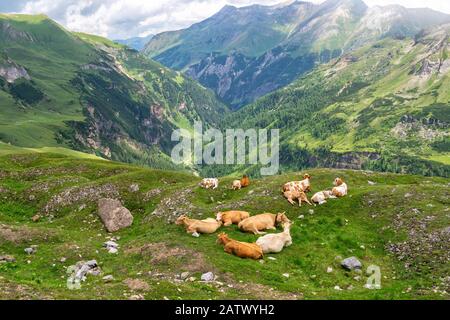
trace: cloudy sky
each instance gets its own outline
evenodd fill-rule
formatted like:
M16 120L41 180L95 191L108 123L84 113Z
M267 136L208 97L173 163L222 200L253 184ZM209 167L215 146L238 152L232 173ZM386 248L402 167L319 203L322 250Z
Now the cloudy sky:
M0 0L0 13L44 13L69 29L75 31L79 31L101 35L113 39L122 39L137 36L145 36L151 33L155 34L164 31L185 28L214 14L227 4L238 6L243 6L255 3L269 5L283 2L283 0ZM446 0L364 0L369 6L376 5L399 4L409 7L429 7L444 12L450 13L450 1ZM318 4L324 0L309 0Z

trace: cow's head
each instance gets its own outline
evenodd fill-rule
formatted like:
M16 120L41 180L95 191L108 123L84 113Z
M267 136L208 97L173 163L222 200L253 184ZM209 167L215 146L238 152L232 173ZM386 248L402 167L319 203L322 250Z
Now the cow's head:
M335 179L334 184L335 186L339 186L343 184L345 182L340 178L339 177Z
M179 216L175 223L178 225L180 225L184 224L184 222L189 218L185 215L181 215L180 218Z
M286 223L290 223L291 222L286 215L286 213L284 212L282 213L278 213L276 216L276 217L275 221L277 225Z

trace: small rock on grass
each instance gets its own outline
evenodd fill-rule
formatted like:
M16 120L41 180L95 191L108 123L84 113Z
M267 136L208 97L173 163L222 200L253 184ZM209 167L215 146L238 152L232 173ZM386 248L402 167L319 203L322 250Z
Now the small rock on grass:
M345 259L341 262L341 266L345 269L349 271L352 271L358 269L362 269L362 263L355 257L351 257L346 259Z
M133 193L135 193L139 191L140 189L139 185L137 184L133 184L129 187L129 191Z
M209 273L206 273L201 276L201 280L207 282L209 282L214 281L215 277L215 275L211 272L207 272Z
M189 272L184 272L180 274L180 279L183 280L189 279L188 278L190 274Z
M103 276L103 280L106 282L110 282L114 280L114 277L112 275L108 275L104 277Z
M27 255L31 255L35 253L36 253L37 250L35 249L38 247L34 246L30 246L32 247L26 248L24 249L25 253L29 254Z

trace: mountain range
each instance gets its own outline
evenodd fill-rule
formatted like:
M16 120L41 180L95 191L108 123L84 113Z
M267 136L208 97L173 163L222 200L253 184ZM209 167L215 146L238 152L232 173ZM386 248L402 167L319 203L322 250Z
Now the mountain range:
M287 4L271 6L254 5L240 8L226 6L215 15L186 29L158 34L147 44L143 52L166 66L183 72L217 93L219 97L234 108L239 108L290 83L301 75L311 71L316 65L328 62L368 43L377 41L386 37L391 37L400 39L413 36L421 30L442 24L450 21L450 16L430 9L410 9L399 6L369 7L361 0L328 0L321 4L297 1Z
M320 5L302 2L272 6L226 7L214 16L187 29L155 35L141 52L99 36L70 32L44 15L0 15L0 147L47 148L68 148L108 159L166 169L184 169L173 164L168 157L174 144L170 137L176 127L193 131L194 120L202 121L205 127L228 128L281 128L281 170L297 170L317 166L401 172L429 175L450 176L450 58L450 16L427 9L408 9L398 6L368 8L364 2L356 0L329 0ZM253 175L260 171L255 166L205 166L197 167L187 164L189 170L198 170L202 175L215 176L246 172Z

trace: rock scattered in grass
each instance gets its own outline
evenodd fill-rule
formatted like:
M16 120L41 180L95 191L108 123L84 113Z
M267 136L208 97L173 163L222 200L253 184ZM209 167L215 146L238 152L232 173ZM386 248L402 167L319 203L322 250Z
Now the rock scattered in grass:
M206 282L210 282L215 280L215 276L212 272L208 272L203 274L202 273L201 280Z
M130 184L129 190L130 192L135 193L140 191L140 188L138 184L132 184L131 186Z
M190 274L189 272L184 272L180 274L179 277L181 280L185 281L187 278L188 280L188 278Z
M25 253L27 253L29 255L35 254L37 251L37 246L32 246L24 249Z
M355 257L351 257L346 259L345 259L341 262L341 266L345 269L349 271L352 271L358 269L362 269L362 263Z
M114 254L118 253L119 245L114 241L111 240L106 242L103 245L103 247L107 249L110 254Z
M108 282L114 281L114 277L112 275L108 275L104 277L103 276L103 281Z

